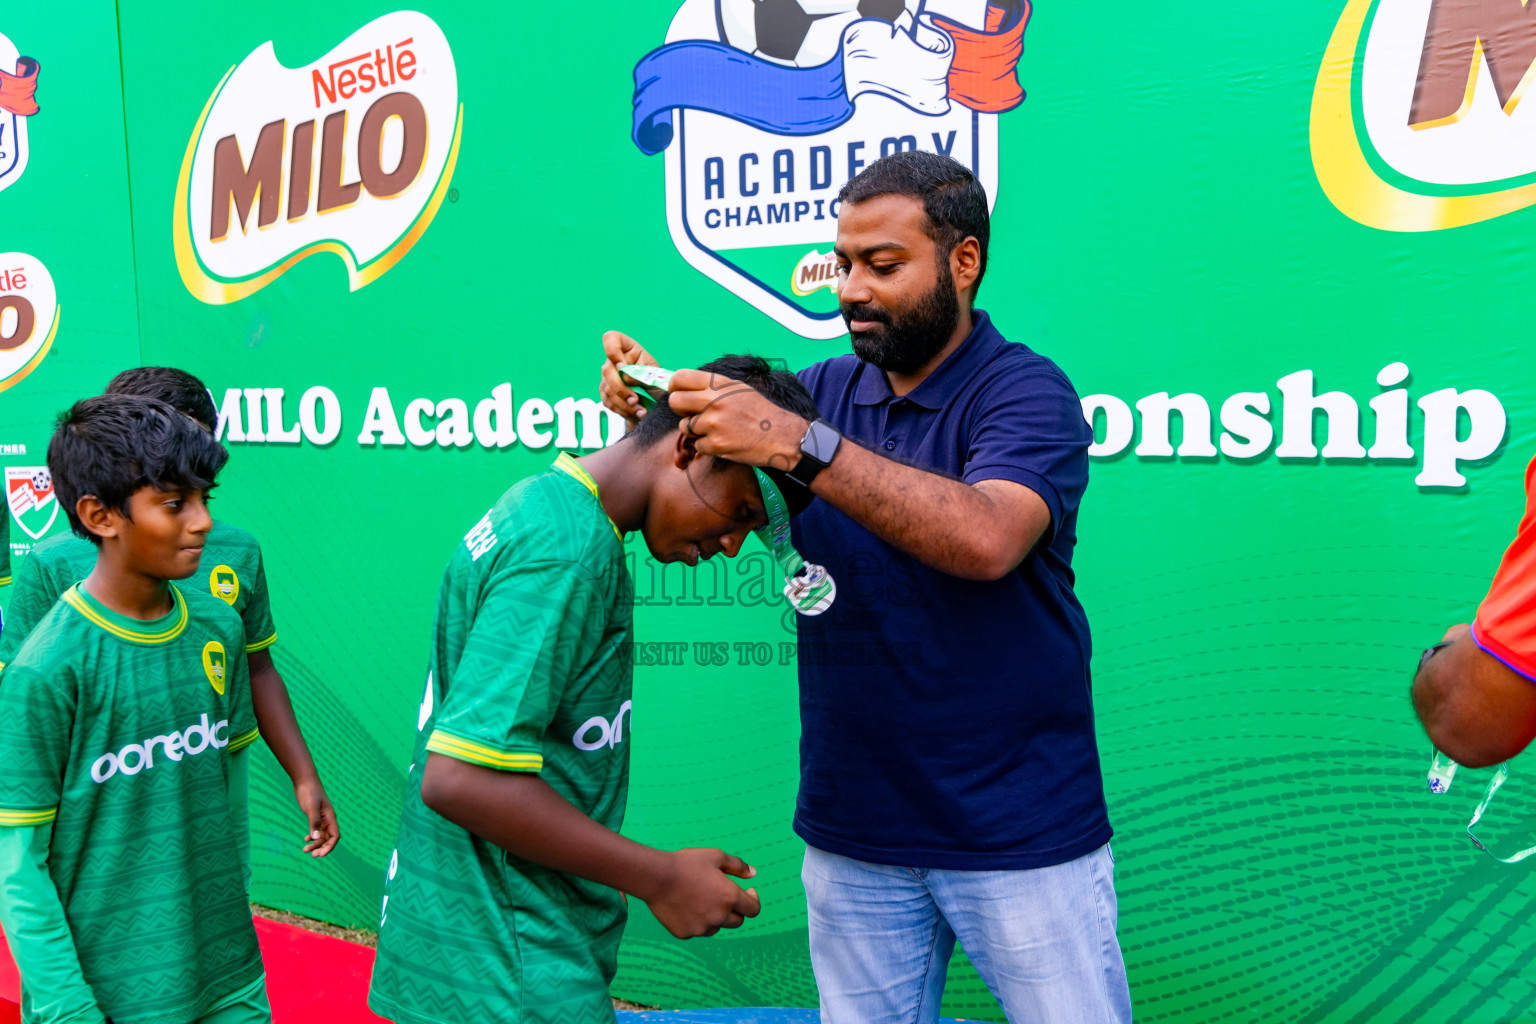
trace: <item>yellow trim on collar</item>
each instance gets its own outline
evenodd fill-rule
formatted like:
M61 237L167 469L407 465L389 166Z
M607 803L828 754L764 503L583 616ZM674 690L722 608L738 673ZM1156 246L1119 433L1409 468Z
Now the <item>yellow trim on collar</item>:
M554 462L552 468L567 474L583 484L601 504L598 486L593 479L575 459L566 452L562 452ZM611 525L616 535L622 543L623 534L610 517L608 517Z
M93 623L116 637L132 642L152 644L166 643L180 635L187 625L189 615L185 600L176 586L169 587L179 614L174 625L159 633L144 632L119 626L96 611L79 592L80 584L76 583L62 594L60 598Z

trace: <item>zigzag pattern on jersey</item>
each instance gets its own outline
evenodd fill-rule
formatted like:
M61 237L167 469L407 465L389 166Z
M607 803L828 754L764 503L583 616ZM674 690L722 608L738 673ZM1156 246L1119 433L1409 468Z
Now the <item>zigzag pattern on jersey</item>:
M448 926L461 920L450 911L440 915L435 907L427 918L408 915L386 948L382 940L375 970L375 991L400 1009L425 1008L424 1016L440 1020L517 1020L521 1022L612 1022L608 988L616 967L618 929L596 941L576 935L560 949L541 951L521 941L517 946L525 954L517 961L505 962L498 947L480 940L468 928ZM407 935L418 937L418 941L399 941Z
M241 861L231 818L228 748L204 744L198 753L183 752L178 761L159 743L152 754L128 754L137 763L132 774L121 770L122 761L97 761L155 737L228 720L227 740L255 726L242 660L231 659L231 684L220 694L211 686L202 664L202 647L211 638L238 652L242 629L223 602L205 594L187 593L188 626L174 642L144 647L115 639L66 606L49 613L8 672L0 690L0 805L13 802L18 792L52 793L60 806L52 833L49 870L63 902L83 968L101 1005L124 1024L180 1023L260 975L260 956L247 907ZM92 764L118 764L97 782L92 777Z
M431 663L434 667L433 713L419 733L398 840L399 869L386 888L387 902L375 972L375 1007L401 1021L507 1019L612 1024L612 1008L607 996L626 910L618 892L521 862L428 811L420 801L419 784L427 738L437 727L497 748L543 749L546 780L574 805L614 828L621 818L627 759L609 748L577 759L568 726L597 713L612 717L630 694L631 667L621 645L629 639L633 587L608 519L584 487L565 475L547 474L518 483L491 509L489 526L497 541L476 560L462 544L450 561L440 594ZM560 678L558 687L525 687L524 679ZM549 735L528 723L561 722Z

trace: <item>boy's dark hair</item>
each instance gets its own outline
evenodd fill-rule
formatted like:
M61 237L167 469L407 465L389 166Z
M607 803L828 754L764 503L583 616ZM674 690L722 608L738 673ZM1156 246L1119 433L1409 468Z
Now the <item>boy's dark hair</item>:
M167 404L202 424L210 431L216 430L217 412L207 389L200 379L185 371L169 367L146 366L127 369L115 376L106 388L105 394L126 395L155 399Z
M972 293L978 291L987 266L990 228L986 191L969 169L950 157L918 150L903 150L878 159L843 186L838 197L842 204L853 204L884 195L899 194L921 199L929 223L927 233L941 253L946 256L967 237L975 237L979 244L979 269Z
M810 420L818 419L819 412L811 395L794 373L774 368L766 359L752 355L726 355L699 366L699 370L741 382L751 387L779 407ZM631 435L638 447L647 448L677 431L681 419L664 398L649 409ZM803 486L785 476L781 471L769 468L764 470L783 493L792 515L809 503L810 495ZM727 461L716 459L714 469L724 469Z
M93 495L106 506L128 517L130 497L143 487L210 489L229 455L221 444L180 411L161 401L134 396L109 394L78 401L62 416L48 446L47 460L58 502L63 506L74 533L100 546L101 539L82 526L75 507L82 496Z

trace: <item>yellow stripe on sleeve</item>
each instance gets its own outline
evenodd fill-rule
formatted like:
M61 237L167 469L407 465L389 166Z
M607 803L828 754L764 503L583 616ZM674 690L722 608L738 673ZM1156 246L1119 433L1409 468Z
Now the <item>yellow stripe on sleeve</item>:
M0 808L0 826L19 827L33 826L47 823L52 821L57 817L57 808L41 809L12 809Z
M12 576L8 575L0 576L0 586L4 586L9 585L12 581Z
M500 750L437 730L435 730L427 743L428 750L468 762L507 771L540 772L543 766L543 758L541 754L526 752L510 752Z
M256 740L259 736L259 728L254 728L244 735L231 739L227 745L229 752L236 752L248 746Z
M263 640L252 643L246 645L245 649L247 653L253 653L267 648L274 644L277 638L275 631L272 635Z

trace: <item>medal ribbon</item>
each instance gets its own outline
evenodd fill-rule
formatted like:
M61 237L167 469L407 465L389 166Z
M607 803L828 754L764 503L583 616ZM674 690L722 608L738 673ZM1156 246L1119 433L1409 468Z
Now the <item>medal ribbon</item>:
M810 615L820 614L831 604L836 592L835 585L825 569L807 562L793 546L788 506L775 482L760 468L754 467L769 523L752 531L771 553L785 575L785 596L800 612ZM666 390L676 372L657 367L623 363L617 368L622 375L641 385L636 391L643 403L653 407L660 400L647 389Z

